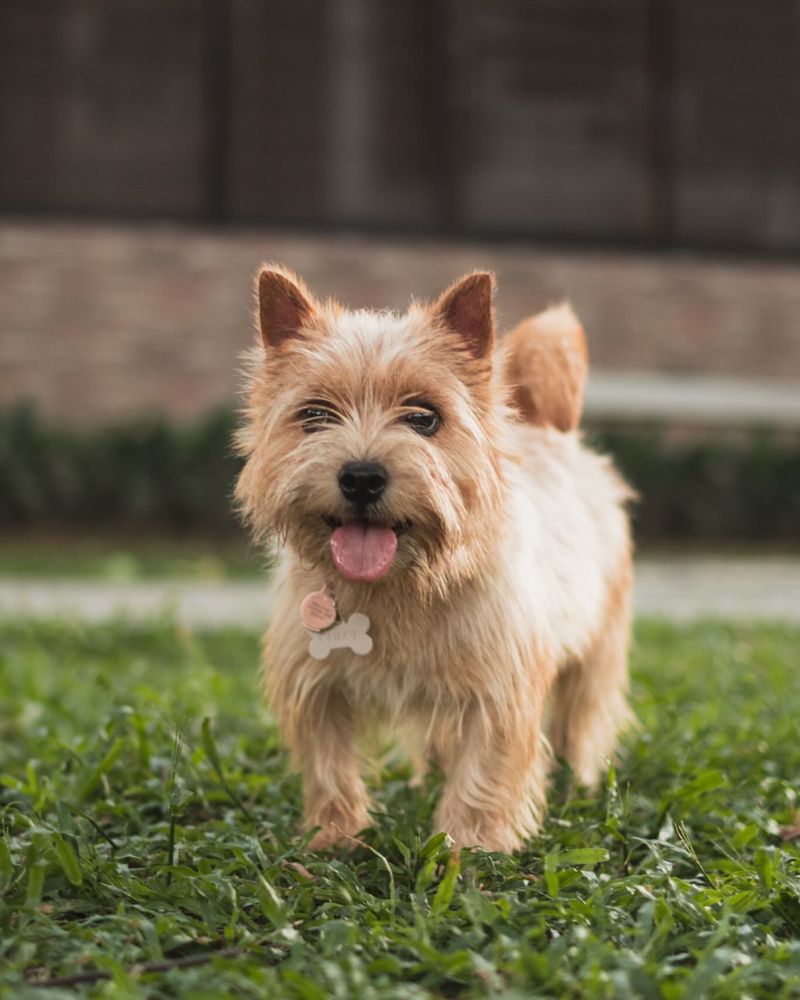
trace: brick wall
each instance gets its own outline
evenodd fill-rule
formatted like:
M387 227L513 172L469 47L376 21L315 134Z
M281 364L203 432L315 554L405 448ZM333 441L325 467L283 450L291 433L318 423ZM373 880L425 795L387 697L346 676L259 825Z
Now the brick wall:
M257 231L225 231L155 225L123 226L5 220L0 225L0 406L31 398L48 417L76 423L101 421L153 410L184 418L231 399L235 392L237 355L250 341L251 276L262 259L279 260L301 272L316 292L337 295L352 306L402 308L412 296L432 297L460 273L483 266L496 270L499 281L499 315L506 326L564 296L570 297L586 326L596 368L800 377L800 265L784 262L734 262L696 257L545 250L527 245L451 243Z

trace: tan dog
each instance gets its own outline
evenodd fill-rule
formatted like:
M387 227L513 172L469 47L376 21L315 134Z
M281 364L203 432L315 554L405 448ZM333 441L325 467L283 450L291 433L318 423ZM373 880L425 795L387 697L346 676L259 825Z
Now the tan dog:
M358 767L357 738L376 721L419 732L426 758L441 767L446 779L435 823L460 845L512 852L537 828L544 809L549 756L544 714L550 701L550 742L570 763L578 782L594 787L628 715L626 700L632 550L624 504L631 494L607 460L584 448L576 432L587 366L583 333L568 306L553 309L525 322L495 347L491 274L474 273L453 284L433 305L412 305L404 315L346 310L334 302L318 303L298 278L279 266L266 266L258 274L260 343L252 353L246 425L238 441L246 460L236 495L258 539L285 543L278 598L264 653L268 692L284 738L304 779L306 828L321 827L311 845L320 849L369 825L368 796Z

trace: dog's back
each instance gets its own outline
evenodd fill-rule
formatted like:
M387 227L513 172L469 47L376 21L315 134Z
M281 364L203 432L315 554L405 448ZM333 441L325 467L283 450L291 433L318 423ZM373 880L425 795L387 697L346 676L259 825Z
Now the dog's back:
M530 535L531 551L519 557L527 587L539 582L535 611L551 630L562 662L553 691L550 736L556 752L568 759L580 782L595 785L603 758L612 751L618 732L630 718L625 696L632 578L631 539L625 504L635 496L608 459L583 445L578 434L588 367L588 352L582 327L568 305L558 305L521 322L501 343L505 376L510 390L510 401L519 416L514 443L519 462L521 502L525 520L546 526L541 532Z

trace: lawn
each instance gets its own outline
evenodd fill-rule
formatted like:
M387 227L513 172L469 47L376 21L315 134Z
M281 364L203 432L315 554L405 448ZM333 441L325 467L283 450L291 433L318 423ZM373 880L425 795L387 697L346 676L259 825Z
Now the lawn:
M98 579L113 581L184 579L203 582L256 577L263 578L266 558L242 537L199 541L191 537L183 539L153 535L125 537L97 534L44 535L38 532L29 536L18 533L13 536L0 534L0 576L31 578L48 578L52 577Z
M790 998L800 996L800 730L800 632L776 627L639 625L634 654L633 700L642 728L628 737L624 757L597 799L568 793L563 774L554 784L549 818L541 834L519 858L464 851L459 865L429 828L438 779L421 790L409 789L404 764L386 765L375 798L382 812L353 853L324 858L309 853L296 833L301 789L257 697L257 637L237 632L195 635L167 623L151 628L4 625L0 633L0 995L18 1000L80 996L214 998L289 997L301 1000L446 997ZM94 978L59 986L61 976Z

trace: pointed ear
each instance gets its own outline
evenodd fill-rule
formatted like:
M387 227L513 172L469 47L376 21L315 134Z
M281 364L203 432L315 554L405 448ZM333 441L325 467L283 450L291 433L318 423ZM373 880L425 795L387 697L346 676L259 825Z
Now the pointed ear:
M315 308L312 297L301 280L290 271L278 265L264 265L257 274L258 315L261 336L265 347L278 347L286 340L299 336L302 327L307 325L314 314Z
M433 307L433 314L446 326L460 337L473 357L480 360L489 354L493 346L494 330L493 296L495 283L494 276L487 272L476 272L458 280L443 293Z

